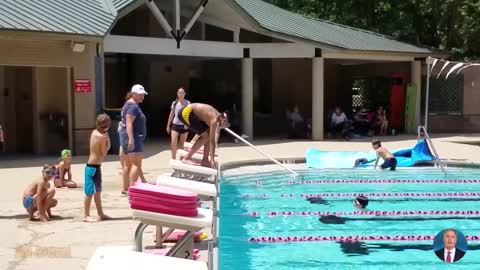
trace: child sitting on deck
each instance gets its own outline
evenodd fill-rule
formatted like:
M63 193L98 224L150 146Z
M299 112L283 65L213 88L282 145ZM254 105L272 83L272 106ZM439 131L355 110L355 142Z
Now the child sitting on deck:
M40 219L40 221L45 222L52 218L51 208L57 206L57 201L54 197L55 193L55 189L50 187L49 181L53 178L56 170L54 165L48 164L44 164L42 172L42 177L39 178L32 183L28 185L23 194L22 202L29 215L30 220ZM34 218L34 214L38 209L38 216Z
M54 183L55 187L60 188L65 187L72 188L76 188L77 184L73 181L72 182L71 165L72 158L71 151L67 149L65 149L61 151L61 154L60 161L57 165L57 171L54 179ZM67 173L67 179L64 178Z

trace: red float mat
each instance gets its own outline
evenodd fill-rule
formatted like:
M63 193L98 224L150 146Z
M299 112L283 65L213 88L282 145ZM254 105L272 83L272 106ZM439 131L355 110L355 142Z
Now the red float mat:
M134 209L153 212L171 215L190 217L194 217L198 216L198 209L186 209L175 207L167 206L159 204L138 201L132 200L130 203L131 208Z
M158 197L167 198L186 201L187 202L197 202L198 198L197 194L181 190L168 187L148 184L141 183L137 183L136 185L129 187L129 193L143 194L150 195Z

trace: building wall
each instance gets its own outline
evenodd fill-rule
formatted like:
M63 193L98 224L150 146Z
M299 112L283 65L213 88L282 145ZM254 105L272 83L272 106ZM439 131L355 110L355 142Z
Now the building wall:
M81 53L74 53L71 49L71 42L67 40L41 39L18 39L13 37L10 39L5 39L0 41L0 65L25 66L58 67L73 67L73 79L87 79L91 80L92 89L91 93L83 93L75 94L73 98L74 108L73 119L74 117L73 133L75 150L77 154L84 154L88 152L88 145L89 135L95 124L95 105L94 64L94 57L96 54L96 42L85 42L86 46L85 51Z

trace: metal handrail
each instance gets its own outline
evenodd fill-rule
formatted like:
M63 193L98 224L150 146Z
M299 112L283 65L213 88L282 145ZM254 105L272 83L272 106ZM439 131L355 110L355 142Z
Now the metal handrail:
M433 151L433 154L436 159L436 164L438 161L438 164L441 169L444 173L445 174L447 174L446 170L442 161L438 154L434 145L426 130L424 126L418 126L418 140L420 137L420 132L423 130L425 138L427 141L427 145L429 145Z

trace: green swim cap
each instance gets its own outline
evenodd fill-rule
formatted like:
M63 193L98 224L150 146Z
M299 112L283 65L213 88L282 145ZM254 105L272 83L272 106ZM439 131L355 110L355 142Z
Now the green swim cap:
M63 149L61 152L61 159L64 160L68 157L66 156L71 156L71 151L68 149Z

